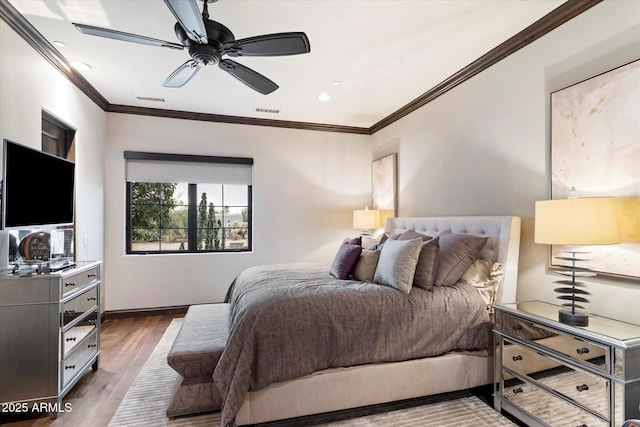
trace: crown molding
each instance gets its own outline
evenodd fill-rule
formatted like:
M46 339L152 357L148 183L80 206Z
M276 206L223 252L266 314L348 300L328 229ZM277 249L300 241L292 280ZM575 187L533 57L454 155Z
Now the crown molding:
M83 76L74 69L64 57L56 50L54 46L45 39L7 0L0 0L0 17L18 34L45 59L58 70L73 84L102 109L105 111L109 103Z
M0 17L31 46L104 111L108 112L213 122L332 132L371 135L397 121L495 64L604 0L569 0L542 18L460 70L417 98L368 128L327 124L255 118L202 113L111 104L80 74L74 70L65 58L6 0L0 0Z
M292 121L277 120L213 114L164 109L157 109L142 107L114 104L110 104L106 110L107 112L150 116L168 118L203 121L223 123L273 127L317 131L347 133L356 134L369 135L369 128L326 124Z
M373 134L386 127L435 99L498 62L550 32L556 28L601 2L603 0L569 0L540 19L482 56L473 62L449 77L428 91L375 124L369 128L369 133Z

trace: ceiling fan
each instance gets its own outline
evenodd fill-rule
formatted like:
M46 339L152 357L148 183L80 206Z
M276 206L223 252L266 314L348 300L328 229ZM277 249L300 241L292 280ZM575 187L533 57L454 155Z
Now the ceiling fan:
M279 87L276 83L259 73L231 59L223 59L224 54L231 57L246 56L281 56L302 54L310 52L310 44L305 32L292 32L269 34L236 40L232 32L223 24L209 19L208 4L218 0L204 0L203 10L201 15L195 0L164 0L166 4L177 20L174 29L180 44L110 29L75 23L72 23L81 33L119 40L181 50L187 48L192 58L180 66L164 81L163 87L181 87L194 77L203 66L216 64L223 70L253 89L263 94L269 94Z

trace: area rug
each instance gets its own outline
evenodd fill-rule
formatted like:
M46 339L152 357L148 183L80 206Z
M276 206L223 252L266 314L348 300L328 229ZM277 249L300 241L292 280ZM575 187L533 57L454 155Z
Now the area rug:
M440 427L468 425L494 427L511 427L515 425L468 391L441 396L410 407L404 407L385 405L363 409L357 409L264 424L271 426L290 426L357 427L387 427L392 426L415 427ZM178 332L182 319L174 319L171 323L124 398L109 424L110 427L132 426L167 427L196 426L220 426L220 415L216 413L170 419L165 416L165 410L169 402L177 374L167 365L166 357Z

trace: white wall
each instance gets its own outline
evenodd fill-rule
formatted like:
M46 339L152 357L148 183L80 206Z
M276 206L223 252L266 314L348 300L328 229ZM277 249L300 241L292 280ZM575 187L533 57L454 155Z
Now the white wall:
M169 306L222 301L231 282L242 269L254 265L284 262L331 262L343 237L358 234L351 227L352 211L370 202L371 140L368 136L180 120L109 113L107 125L105 223L106 234L105 267L109 283L106 305L108 310ZM167 254L159 255L125 255L125 165L123 154L124 150L191 154L254 157L254 232L252 253Z
M41 150L41 131L42 109L47 111L76 129L75 149L76 169L76 259L81 260L98 260L103 258L104 239L103 220L104 165L103 153L106 136L106 113L88 98L2 21L0 21L0 139L5 138ZM51 180L43 175L41 188L34 189L34 196L40 191L54 191Z
M549 95L552 91L640 57L640 1L605 1L417 111L370 137L354 135L177 120L104 113L0 20L0 137L39 148L42 108L77 128L77 215L78 259L104 259L108 310L154 307L220 301L233 277L246 266L275 262L331 261L340 239L355 232L350 228L351 210L370 202L370 160L397 151L399 166L399 215L512 214L524 217L518 298L554 301L551 282L554 277L546 270L547 248L533 243L533 203L548 196ZM129 256L124 255L124 150L152 151L253 157L255 161L254 252L245 254ZM590 311L640 323L640 312L635 308L640 294L640 282L602 278L590 287L593 294Z
M551 92L628 62L640 58L640 1L605 1L406 117L373 135L374 159L393 151L398 153L399 191L399 216L511 214L521 216L523 221L519 277L518 300L539 299L554 303L552 280L558 279L546 269L547 247L533 243L533 218L535 201L548 198L549 183L549 101ZM593 294L588 309L595 313L639 323L640 282L599 278L589 288Z

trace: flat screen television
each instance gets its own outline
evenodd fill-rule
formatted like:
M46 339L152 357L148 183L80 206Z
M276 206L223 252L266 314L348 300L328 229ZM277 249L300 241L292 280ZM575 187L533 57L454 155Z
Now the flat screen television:
M2 224L5 229L49 227L74 224L74 208L75 164L68 160L4 139L2 196Z

